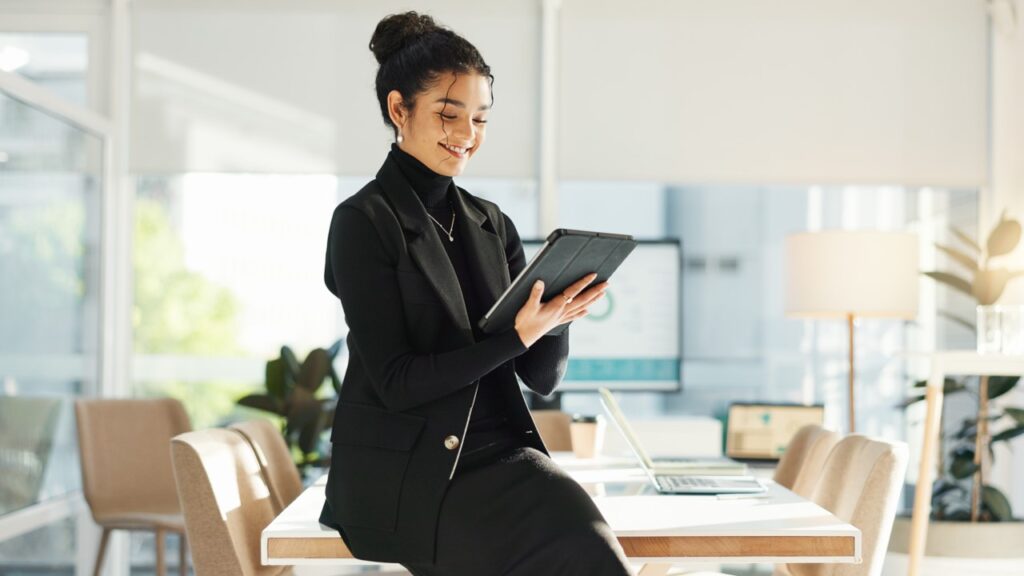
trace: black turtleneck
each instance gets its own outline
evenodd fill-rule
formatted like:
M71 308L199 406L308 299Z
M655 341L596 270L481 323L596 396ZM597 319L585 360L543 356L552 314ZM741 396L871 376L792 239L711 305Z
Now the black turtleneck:
M439 174L435 172L413 156L404 151L396 144L392 142L390 155L396 160L402 172L406 177L419 197L424 206L430 208L447 207L448 189L453 180L451 176ZM443 221L447 226L447 220Z
M453 225L453 196L456 190L451 177L436 173L416 158L392 143L390 153L427 211L438 222L430 222L436 228L458 279L475 339L479 342L489 337L476 325L492 304L480 290L474 274L475 265L470 262L458 233L458 225ZM493 371L481 378L468 429L464 439L458 469L465 470L486 461L492 456L512 446L523 444L508 424L503 398L493 380ZM497 353L513 355L516 347L521 347L522 343L510 342L509 350ZM506 216L506 229L518 237L514 227ZM451 228L454 240L449 242L447 232ZM551 366L557 359L552 358Z

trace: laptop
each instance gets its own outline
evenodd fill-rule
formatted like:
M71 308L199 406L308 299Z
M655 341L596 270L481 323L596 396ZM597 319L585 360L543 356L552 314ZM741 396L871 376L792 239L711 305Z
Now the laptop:
M657 491L666 494L736 494L759 493L766 491L766 487L757 479L751 476L727 475L710 475L687 473L682 473L672 467L673 460L669 460L670 466L668 470L655 464L646 453L611 393L607 388L599 388L601 404L636 456ZM684 464L693 460L680 459ZM719 462L716 460L706 460L705 462Z
M814 405L806 405L771 403L735 402L729 406L727 423L726 446L725 454L735 460L754 463L762 462L769 463L778 461L799 429L808 424L822 425L824 421L824 406L820 404Z

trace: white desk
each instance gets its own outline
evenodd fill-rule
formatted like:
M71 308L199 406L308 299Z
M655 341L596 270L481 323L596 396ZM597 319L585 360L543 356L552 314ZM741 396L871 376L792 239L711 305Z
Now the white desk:
M585 462L574 463L558 456L557 460L591 495L630 559L646 563L640 574L664 574L673 562L810 562L851 563L861 561L861 532L812 502L772 483L767 495L758 497L674 496L657 494L639 469L616 466L601 469ZM318 519L324 499L324 482L323 478L308 488L262 532L261 544L262 564L269 565L361 564L366 562L354 559L337 532L319 524Z
M1009 376L1024 375L1024 356L1015 356L995 354L979 354L973 351L946 351L932 354L930 371L926 391L926 411L921 458L913 508L909 552L908 576L918 576L927 536L928 518L930 514L932 486L941 431L940 425L945 377L949 375Z

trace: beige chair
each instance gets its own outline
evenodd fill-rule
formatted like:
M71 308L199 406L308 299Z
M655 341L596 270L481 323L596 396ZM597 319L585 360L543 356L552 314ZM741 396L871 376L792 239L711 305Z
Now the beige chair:
M830 452L824 465L821 477L814 490L812 500L841 519L852 524L862 531L862 564L787 564L788 572L794 576L876 576L880 574L906 472L908 452L906 444L901 442L891 443L854 434L842 439Z
M858 564L787 564L777 566L774 575L779 576L878 576L881 572L895 514L907 467L907 447L905 443L890 443L855 434L848 436L837 443L826 459L820 479L815 488L811 499L840 519L860 529L862 536L862 562ZM709 572L696 572L689 576L711 576Z
M260 562L260 538L262 529L272 521L276 514L269 487L263 476L256 454L240 433L226 429L209 429L179 435L170 442L173 459L174 474L192 549L193 564L196 576L272 576L291 573L290 567L282 566L263 566Z
M94 576L100 575L110 533L114 530L155 531L156 553L156 575L165 575L164 542L166 532L178 533L180 540L179 574L185 576L188 570L185 531L173 475L169 442L172 437L190 430L191 426L182 404L174 398L155 399L84 399L75 401L75 406L83 490L93 518L103 531L94 569Z
M171 441L174 472L189 538L192 542L195 576L320 576L351 573L351 569L323 566L261 566L261 532L278 514L270 486L256 451L239 429L277 432L272 427L235 425L230 429L211 429L182 434ZM397 571L377 572L382 576L409 575L396 564Z
M571 416L559 410L532 410L531 414L542 440L549 451L572 451L572 443L570 430Z
M842 437L838 432L828 430L816 424L811 424L800 428L790 441L776 468L773 479L777 483L806 498L810 497L820 477L823 466L829 453Z
M292 459L289 449L280 431L269 420L259 419L234 424L229 427L243 436L250 445L255 453L264 476L269 486L275 509L275 513L279 513L291 503L302 491L303 487L298 470Z

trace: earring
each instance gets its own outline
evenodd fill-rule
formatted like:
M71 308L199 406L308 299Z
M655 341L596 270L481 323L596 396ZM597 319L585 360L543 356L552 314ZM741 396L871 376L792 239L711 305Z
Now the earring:
M399 128L398 134L396 139L398 143L402 143L403 141L403 137L401 133L401 131Z

